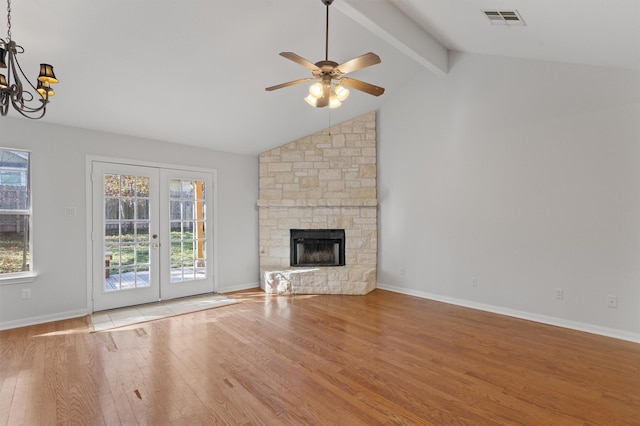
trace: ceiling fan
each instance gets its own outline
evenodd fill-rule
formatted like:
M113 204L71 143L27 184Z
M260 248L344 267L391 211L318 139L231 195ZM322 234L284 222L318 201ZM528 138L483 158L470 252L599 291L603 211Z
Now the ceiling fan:
M264 90L271 91L313 80L320 80L309 87L309 95L304 99L311 105L319 108L327 106L334 108L339 106L349 95L348 87L376 96L383 95L385 88L344 76L346 74L381 62L379 56L371 52L362 55L341 64L328 60L329 7L335 0L321 0L326 7L325 59L314 64L298 55L292 52L281 52L280 55L301 65L311 71L313 77L304 78L268 87Z

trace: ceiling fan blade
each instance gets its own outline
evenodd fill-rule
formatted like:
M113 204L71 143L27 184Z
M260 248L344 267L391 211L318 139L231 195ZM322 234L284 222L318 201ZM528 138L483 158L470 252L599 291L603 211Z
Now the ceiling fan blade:
M358 80L350 78L344 77L339 80L343 85L375 96L379 96L383 94L385 90L384 88Z
M312 71L318 71L319 69L316 65L296 54L292 52L281 52L280 55L290 60L299 64Z
M377 64L381 62L381 60L379 56L371 52L369 52L339 65L335 68L338 72L342 74L346 74L369 66Z
M305 78L292 81L265 88L266 91L271 91L275 90L294 85L306 82L311 80L314 78L308 77L310 78Z

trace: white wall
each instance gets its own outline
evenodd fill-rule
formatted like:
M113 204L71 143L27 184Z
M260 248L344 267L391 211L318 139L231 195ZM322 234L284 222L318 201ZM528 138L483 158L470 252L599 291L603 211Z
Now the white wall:
M379 287L622 338L640 341L640 73L636 70L620 70L457 53L452 56L451 71L445 78L422 73L386 102L379 112L379 182L380 220L378 277ZM618 296L618 309L607 307L607 295ZM564 289L564 300L554 299L556 287Z
M35 271L38 275L34 282L25 284L0 285L0 329L88 313L87 288L86 184L85 167L87 155L113 157L150 162L216 169L218 186L217 229L217 288L219 292L258 286L258 237L256 201L258 197L258 157L238 155L112 134L89 131L37 122L3 117L0 121L0 146L30 150L32 154L33 254ZM65 207L77 207L78 216L65 217ZM32 299L21 300L22 288L31 288Z

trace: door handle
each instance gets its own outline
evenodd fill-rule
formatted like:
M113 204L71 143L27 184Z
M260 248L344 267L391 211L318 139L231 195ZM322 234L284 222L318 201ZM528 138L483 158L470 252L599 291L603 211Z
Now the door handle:
M152 246L152 248L158 248L159 246L159 244L157 243L153 243Z

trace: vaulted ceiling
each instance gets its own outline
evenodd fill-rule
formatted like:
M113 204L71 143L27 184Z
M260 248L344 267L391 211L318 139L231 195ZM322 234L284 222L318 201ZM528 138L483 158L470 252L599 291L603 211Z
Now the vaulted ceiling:
M308 89L307 83L267 93L264 87L309 76L308 70L277 55L281 51L292 51L314 62L324 59L325 6L318 0L14 0L12 7L12 38L26 50L19 58L27 75L35 77L40 61L53 64L60 83L44 121L88 129L124 134L245 154L255 154L378 108L415 74L427 70L437 78L446 78L448 52L457 51L598 66L640 69L640 0L335 0L330 15L329 59L340 63L372 50L382 58L382 63L349 75L386 88L386 93L378 98L355 91L340 109L313 109L303 101ZM483 10L517 10L527 26L492 26ZM0 20L0 37L6 38L6 20Z

